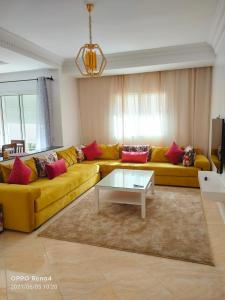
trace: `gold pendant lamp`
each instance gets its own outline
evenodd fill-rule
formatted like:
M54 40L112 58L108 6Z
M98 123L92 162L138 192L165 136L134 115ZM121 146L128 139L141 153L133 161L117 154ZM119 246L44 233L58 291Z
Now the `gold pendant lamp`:
M94 5L93 3L87 3L86 6L87 10L89 14L89 39L90 39L89 43L82 46L79 51L75 59L75 62L80 72L83 76L90 77L94 77L101 76L102 73L105 68L107 62L105 57L102 51L100 46L97 44L92 43L92 27L91 12L93 11Z

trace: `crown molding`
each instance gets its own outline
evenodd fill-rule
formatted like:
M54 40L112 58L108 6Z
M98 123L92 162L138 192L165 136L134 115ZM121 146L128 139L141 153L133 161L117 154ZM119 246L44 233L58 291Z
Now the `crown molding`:
M191 44L167 47L136 51L132 51L120 53L110 54L106 55L107 61L107 65L103 75L121 74L125 73L149 71L155 70L154 71L166 69L185 68L189 67L210 66L214 65L215 57L215 53L212 47L207 43L194 43L196 44ZM65 60L62 67L62 72L72 74L75 76L80 77L80 74L76 66L75 67L74 59L70 58Z
M222 43L225 39L225 0L219 0L218 4L217 5L216 11L210 32L208 41L212 46L217 54L219 50Z
M57 55L31 42L0 27L0 47L4 48L13 52L15 52L27 57L29 57L33 59L46 64L50 66L51 67L60 67L63 61L63 59Z

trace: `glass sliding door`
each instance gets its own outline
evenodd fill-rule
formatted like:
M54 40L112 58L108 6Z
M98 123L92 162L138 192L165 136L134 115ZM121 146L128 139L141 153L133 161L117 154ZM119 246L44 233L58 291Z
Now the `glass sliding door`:
M37 144L37 96L33 94L34 95L27 95L14 95L0 96L0 145L7 144L11 142L11 140L25 140L26 146L26 151L31 151L36 150Z
M19 96L15 95L17 96L3 96L2 99L2 114L3 118L4 128L5 143L10 143L11 139L23 139L22 132L21 112Z
M37 132L37 99L36 95L22 95L21 99L22 117L22 123L23 127L24 137L26 144L26 148L29 152L30 151L36 150Z

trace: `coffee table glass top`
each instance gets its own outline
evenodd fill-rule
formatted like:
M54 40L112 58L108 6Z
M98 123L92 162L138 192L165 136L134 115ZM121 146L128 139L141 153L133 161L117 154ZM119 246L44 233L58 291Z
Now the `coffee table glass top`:
M96 187L108 188L112 188L133 189L139 189L141 190L146 189L152 176L154 172L153 171L135 170L119 169L115 169L108 175L96 184Z

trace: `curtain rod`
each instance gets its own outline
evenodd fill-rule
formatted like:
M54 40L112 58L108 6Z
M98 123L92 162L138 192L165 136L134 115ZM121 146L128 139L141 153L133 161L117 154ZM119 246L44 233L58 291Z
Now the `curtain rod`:
M5 81L0 82L1 83L9 83L18 82L33 81L38 80L38 78L34 78L32 79L23 79L19 80ZM45 79L53 81L54 80L52 76L50 77L44 77Z

